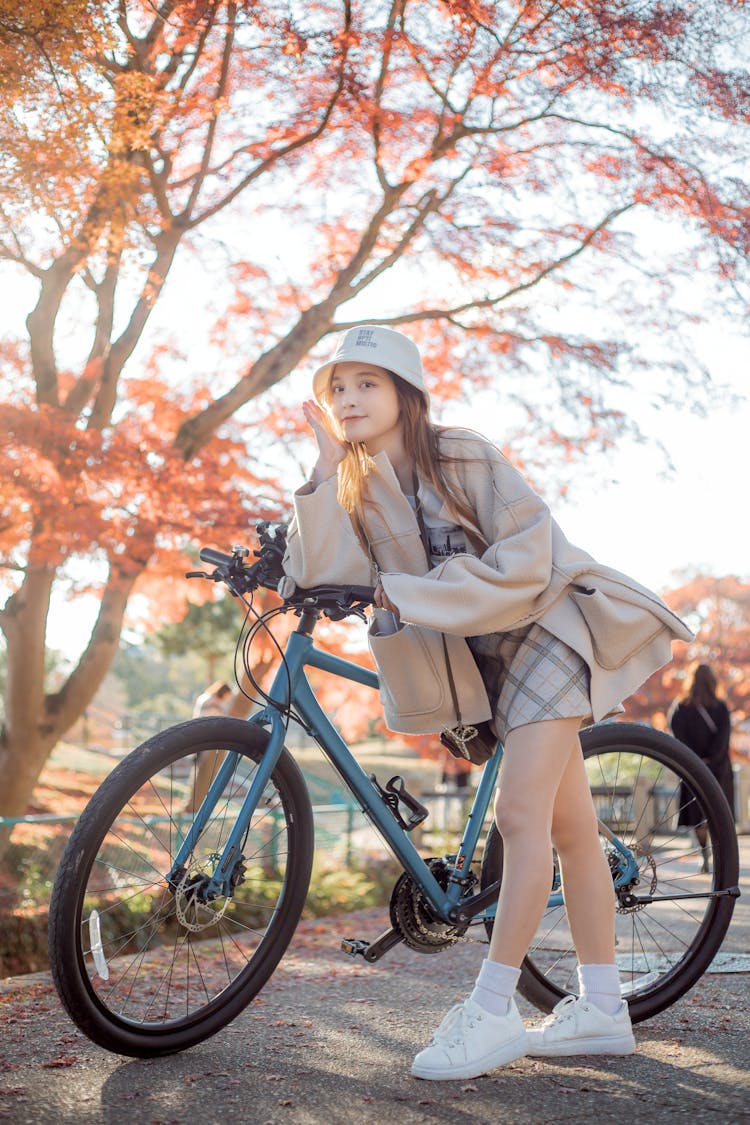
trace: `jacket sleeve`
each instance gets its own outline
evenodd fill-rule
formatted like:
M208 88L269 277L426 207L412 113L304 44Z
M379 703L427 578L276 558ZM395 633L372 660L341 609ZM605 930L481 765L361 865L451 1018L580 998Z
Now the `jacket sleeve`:
M380 574L384 589L405 621L464 636L509 630L531 618L538 608L538 600L548 588L552 574L552 548L553 522L548 507L518 472L493 446L483 442L475 460L462 466L461 483L476 513L476 524L488 546L480 558L469 555L451 556L423 577L404 574Z
M337 501L337 478L333 476L315 488L309 483L301 487L293 496L294 515L287 532L287 547L283 562L284 572L295 580L299 586L306 588L325 583L361 585L373 585L372 566L355 533L348 514Z

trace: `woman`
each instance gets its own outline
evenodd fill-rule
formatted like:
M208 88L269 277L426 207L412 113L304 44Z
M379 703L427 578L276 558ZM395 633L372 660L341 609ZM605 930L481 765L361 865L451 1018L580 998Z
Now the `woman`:
M717 686L715 675L708 664L700 664L696 668L689 687L682 701L677 702L670 716L670 723L673 734L705 761L721 786L730 807L734 812L734 786L732 766L729 754L730 716L727 704L716 696ZM681 794L678 824L694 828L702 854L701 873L708 873L710 856L706 826L699 807L690 791L684 786Z
M418 349L404 334L379 326L361 325L346 332L332 358L317 371L303 412L317 439L320 454L309 482L296 493L284 570L302 586L331 582L376 585L370 641L377 665L388 727L419 734L491 719L505 749L494 813L504 842L505 870L490 947L471 996L450 1011L411 1068L415 1077L468 1079L528 1054L630 1053L635 1049L627 1004L621 997L614 951L614 897L611 875L602 850L578 736L584 718L606 716L670 655L671 638L690 639L689 631L654 594L569 544L544 503L495 447L474 432L432 426ZM546 907L552 844L560 857L566 906L580 964L581 997L559 1006L542 1028L527 1034L513 999L520 966ZM444 633L453 681L461 686L456 716L445 663L432 641ZM497 672L488 697L467 639L484 667Z

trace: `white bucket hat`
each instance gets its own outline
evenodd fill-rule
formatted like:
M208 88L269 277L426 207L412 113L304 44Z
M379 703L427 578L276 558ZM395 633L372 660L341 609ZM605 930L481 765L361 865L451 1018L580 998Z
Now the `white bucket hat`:
M378 366L396 375L420 391L429 407L429 394L424 385L421 357L417 346L405 335L395 330L377 325L361 325L350 329L342 336L331 359L316 371L313 378L313 392L319 402L324 403L324 393L334 365L345 362L362 362Z

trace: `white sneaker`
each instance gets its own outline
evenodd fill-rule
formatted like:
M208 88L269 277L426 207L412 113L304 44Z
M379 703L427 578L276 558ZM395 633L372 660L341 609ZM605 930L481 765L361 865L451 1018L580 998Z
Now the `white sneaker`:
M505 1016L492 1015L469 998L453 1007L444 1018L433 1036L431 1043L416 1056L411 1071L414 1077L437 1080L464 1079L473 1078L526 1055L526 1032L515 1002L511 1000L508 1012Z
M527 1054L531 1056L555 1057L560 1056L598 1054L623 1055L634 1053L636 1049L627 1002L622 1000L619 1010L613 1015L609 1015L589 1001L573 996L569 996L558 1004L540 1027L527 1030Z

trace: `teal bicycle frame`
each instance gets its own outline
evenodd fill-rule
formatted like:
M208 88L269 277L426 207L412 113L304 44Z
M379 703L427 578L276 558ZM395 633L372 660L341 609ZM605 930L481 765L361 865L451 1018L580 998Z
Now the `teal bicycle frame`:
M306 613L315 611L304 611L299 628L288 638L283 659L268 694L271 702L247 721L269 728L270 737L236 821L205 892L207 899L231 895L231 873L252 817L282 753L286 731L284 712L289 705L295 710L395 857L421 890L436 916L448 922L491 919L496 912L497 884L480 893L467 898L468 875L496 783L503 752L500 742L494 756L485 764L457 853L450 858L447 888L443 889L414 845L408 832L402 827L319 704L305 675L305 667L314 668L377 690L380 685L376 673L315 647L311 634L304 629ZM228 752L184 840L167 879L173 885L178 881L191 853L236 765L237 752ZM602 824L601 829L619 853L620 868L614 885L631 880L638 871L633 854ZM548 906L563 905L563 895L553 890Z

